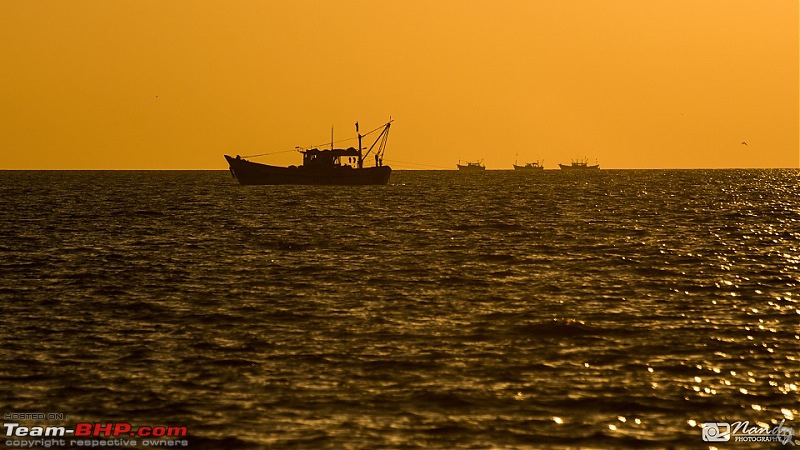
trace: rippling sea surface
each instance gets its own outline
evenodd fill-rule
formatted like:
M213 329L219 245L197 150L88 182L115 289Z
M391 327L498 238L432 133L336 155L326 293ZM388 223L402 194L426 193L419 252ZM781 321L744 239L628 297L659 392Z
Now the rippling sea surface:
M800 431L800 170L635 170L574 173L553 170L538 174L513 172L396 171L386 187L238 186L227 172L141 171L0 171L0 405L3 413L62 412L69 417L60 423L122 421L138 426L171 425L188 427L189 448L703 448L700 423L747 421L753 426L775 426L782 421Z

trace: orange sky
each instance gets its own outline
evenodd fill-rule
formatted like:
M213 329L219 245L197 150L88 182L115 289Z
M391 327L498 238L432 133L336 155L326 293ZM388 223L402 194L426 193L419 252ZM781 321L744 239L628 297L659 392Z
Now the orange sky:
M281 1L257 0L8 0L0 3L0 169L227 169L223 153L249 155L325 143L334 125L337 139L354 137L354 121L369 130L394 117L386 159L394 168L454 168L458 160L484 159L488 168L510 169L512 163L542 159L548 169L582 156L610 168L800 167L799 0L303 0ZM278 165L298 164L300 155L290 152L257 160Z

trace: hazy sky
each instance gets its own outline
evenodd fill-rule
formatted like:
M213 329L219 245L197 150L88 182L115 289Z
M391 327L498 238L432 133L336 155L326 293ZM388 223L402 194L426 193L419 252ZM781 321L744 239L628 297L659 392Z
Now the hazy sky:
M606 168L792 167L800 166L799 0L252 0L2 0L0 12L0 169L228 169L222 154L257 154L325 143L334 125L337 139L354 137L356 120L365 131L394 118L385 159L395 168L455 168L456 161L483 159L488 168L511 168L511 163L543 159L547 168L584 156ZM279 165L298 164L300 156L291 152L256 160Z

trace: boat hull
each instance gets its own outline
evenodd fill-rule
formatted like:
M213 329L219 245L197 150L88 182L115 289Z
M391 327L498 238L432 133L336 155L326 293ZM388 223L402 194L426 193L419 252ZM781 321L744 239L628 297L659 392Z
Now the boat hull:
M513 165L514 169L514 170L529 171L538 171L545 170L543 166L534 167L526 166L519 166L515 164Z
M391 175L391 168L387 166L360 168L345 166L318 168L300 166L281 167L262 164L235 158L225 155L230 167L231 172L241 185L386 185Z
M485 170L485 166L468 166L458 165L457 163L458 170L463 171L481 171Z
M560 169L565 170L599 170L599 165L585 166L575 166L569 165L559 164Z

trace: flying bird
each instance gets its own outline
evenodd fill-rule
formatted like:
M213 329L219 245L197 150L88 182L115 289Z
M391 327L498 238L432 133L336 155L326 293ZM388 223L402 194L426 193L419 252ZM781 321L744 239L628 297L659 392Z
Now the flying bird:
M742 144L740 145L749 145L744 141L740 143Z

